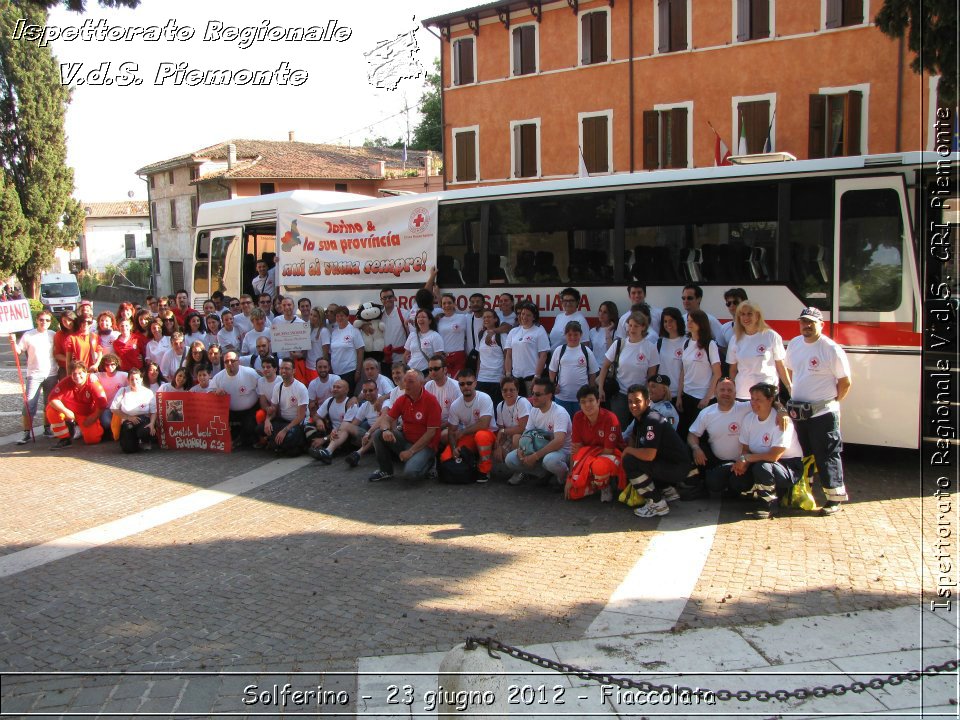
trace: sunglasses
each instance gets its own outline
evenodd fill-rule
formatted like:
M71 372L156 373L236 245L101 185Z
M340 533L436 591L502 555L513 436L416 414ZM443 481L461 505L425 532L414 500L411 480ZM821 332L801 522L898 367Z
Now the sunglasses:
M541 392L533 392L532 391L531 396L536 397L543 397L548 395L551 393Z
M475 381L459 381L458 384L461 387L468 387L472 386L476 384Z
M684 301L692 301L696 299L696 297L694 296L683 296L680 298Z
M735 306L739 305L740 301L736 300L732 300L734 301L726 301L725 304L728 307Z
M431 372L435 372L440 370L443 369L443 366L431 366L427 369Z

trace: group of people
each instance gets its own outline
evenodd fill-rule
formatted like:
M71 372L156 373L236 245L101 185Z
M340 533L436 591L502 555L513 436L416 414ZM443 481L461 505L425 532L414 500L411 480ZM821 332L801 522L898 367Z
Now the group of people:
M845 499L838 404L850 389L850 368L842 348L824 335L821 311L806 307L799 316L800 334L788 344L765 322L761 308L738 287L723 294L732 320L723 324L700 307L704 291L693 283L682 288L681 307L651 307L643 284L628 285L630 308L622 314L614 301L601 302L594 328L580 309L581 293L573 287L560 291L561 310L549 331L540 322L538 307L503 292L491 308L480 293L471 295L467 313L458 312L454 295L441 293L432 281L418 291L409 313L400 310L394 289L379 290L380 318L369 319L341 305L315 309L308 298L281 297L260 273L263 293L230 298L217 291L198 313L184 291L95 316L88 302L59 316L60 331L51 332L49 312L37 316L37 328L21 337L17 350L27 355L27 397L22 444L29 441L40 394L46 403L45 433L60 439L53 449L68 448L79 436L90 444L111 433L126 453L149 448L157 433L156 392L166 391L210 392L228 396L233 447L266 447L291 456L305 451L328 465L339 451L350 468L371 453L377 466L370 481L392 479L399 461L406 475L426 475L470 458L475 481L485 482L499 469L513 486L540 478L572 500L596 493L606 502L619 492L641 518L666 515L672 501L709 492L753 496L758 517L773 516L803 472L802 457L813 455L826 498L823 513L834 514ZM271 328L283 323L307 323L310 347L297 351L273 352Z

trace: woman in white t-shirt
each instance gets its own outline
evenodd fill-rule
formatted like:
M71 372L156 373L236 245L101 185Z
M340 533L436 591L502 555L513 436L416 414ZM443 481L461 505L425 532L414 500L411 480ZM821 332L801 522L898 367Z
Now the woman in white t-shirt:
M598 308L598 317L599 323L598 327L590 329L589 336L592 349L597 358L604 357L608 349L613 342L617 328L618 310L617 305L611 301L603 301Z
M500 391L504 399L496 407L496 423L498 427L494 452L494 460L499 463L503 463L507 454L518 447L519 439L525 429L532 406L526 398L519 395L519 385L515 377L507 376L500 381Z
M170 337L164 334L162 321L156 317L150 324L148 328L148 340L145 347L145 359L159 364L164 356L170 348Z
M229 310L224 310L221 316L222 328L217 332L216 341L223 349L231 345L239 351L241 346L243 333L236 327L233 313Z
M511 375L520 381L520 394L526 397L532 389L532 380L543 375L550 348L550 343L547 333L541 325L537 324L539 320L539 312L532 303L523 302L517 306L517 315L518 325L509 332L505 346L505 375Z
M726 359L730 367L730 378L735 381L737 399L745 400L750 397L750 388L759 383L777 384L778 378L789 393L791 385L784 361L786 354L781 336L767 325L759 306L749 301L741 301L737 309L734 321L734 334L728 346Z
M444 353L445 349L442 337L436 330L435 319L430 310L420 309L415 313L415 326L408 336L405 345L404 360L410 368L425 373L427 368L429 358L436 354Z
M441 298L441 306L442 314L436 317L436 328L443 340L445 350L448 373L451 378L456 378L459 371L464 367L466 358L465 349L467 329L471 321L471 316L456 312L456 301L454 295L445 292Z
M686 326L681 311L675 307L667 307L662 310L657 345L660 361L658 373L669 377L671 382L670 388L678 388L682 371L682 359L683 347L686 341Z
M659 363L659 354L656 347L647 337L650 319L643 312L633 311L626 321L627 339L617 339L608 349L600 373L598 382L601 402L608 402L609 409L617 416L622 428L627 426L631 419L627 398L627 392L630 387L637 384L645 386L648 379L656 374ZM616 372L618 391L613 397L607 398L607 393L603 388L608 376L612 372ZM617 369L612 369L615 364Z
M157 411L155 394L144 384L140 369L131 369L127 375L127 385L118 391L110 406L112 413L119 421L119 443L123 453L132 453L142 449L151 450L151 438L156 435L156 417Z
M713 338L709 318L702 310L690 310L687 319L687 329L690 335L689 340L684 342L682 357L683 366L679 383L676 403L680 416L678 431L682 439L686 438L689 428L701 409L714 402L716 385L721 373L719 351L717 344Z
M503 346L505 335L497 332L500 322L499 316L494 309L490 308L483 311L483 327L478 340L477 350L479 354L477 373L477 389L488 394L493 401L495 407L502 399L500 383L504 376L504 366L505 352Z
M319 307L311 309L309 316L309 322L310 328L309 335L311 346L307 353L306 361L309 367L315 368L318 360L325 357L330 345L330 332L326 325L321 309Z
M776 514L779 506L778 497L788 496L793 486L801 477L803 470L802 451L792 422L787 421L785 427L781 427L781 421L773 407L778 391L776 384L758 383L750 390L750 401L752 412L746 415L740 429L741 455L732 467L731 490L745 495L752 494L760 503L756 513L759 518L768 518Z

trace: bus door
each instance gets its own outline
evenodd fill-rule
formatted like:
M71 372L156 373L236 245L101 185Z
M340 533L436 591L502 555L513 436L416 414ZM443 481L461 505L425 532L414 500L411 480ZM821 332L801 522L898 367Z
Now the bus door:
M242 227L234 227L200 232L197 238L196 260L194 268L193 293L193 303L196 308L201 308L204 301L214 292L218 290L231 297L238 297L242 291L240 285L242 252L241 241Z
M920 310L919 287L903 175L836 180L835 186L834 243L830 335L845 348L852 370L852 389L842 407L843 435L850 442L913 448L918 446L920 409Z

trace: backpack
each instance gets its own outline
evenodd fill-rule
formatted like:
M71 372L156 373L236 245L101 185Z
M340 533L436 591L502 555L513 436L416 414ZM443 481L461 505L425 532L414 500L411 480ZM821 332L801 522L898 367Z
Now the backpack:
M451 457L440 463L438 469L438 478L441 483L450 484L470 484L476 482L476 468L477 462L474 454L468 447L461 447L459 450L460 458Z

